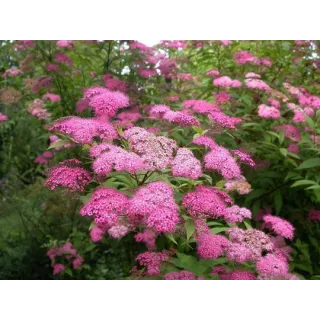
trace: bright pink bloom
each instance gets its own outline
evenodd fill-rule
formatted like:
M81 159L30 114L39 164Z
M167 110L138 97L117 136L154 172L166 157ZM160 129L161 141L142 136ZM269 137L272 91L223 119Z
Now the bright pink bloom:
M251 155L247 153L240 150L232 150L233 155L237 156L242 164L243 163L244 163L252 167L256 166L256 165Z
M62 264L57 263L53 265L53 273L54 275L58 275L64 272L65 268L66 267Z
M102 240L104 232L102 229L96 226L94 226L90 231L90 236L93 242L98 242Z
M282 219L282 218L270 215L267 215L263 217L265 224L266 228L271 230L276 233L276 234L284 237L285 238L292 240L294 237L294 228L291 223L290 223L286 220Z
M73 269L78 270L82 265L84 261L84 258L80 256L77 256L73 261L72 263Z
M53 102L59 102L61 99L59 95L54 94L50 93L46 93L42 98L43 100L47 100Z
M154 250L156 247L156 243L155 241L157 236L156 233L149 229L145 229L144 231L137 234L134 237L137 242L141 242L145 243L149 251L150 250Z
M0 113L0 122L4 122L8 121L8 117L4 114Z
M116 226L112 226L108 231L108 233L112 238L116 239L120 239L122 238L130 232L128 231L130 231L128 227L124 225L114 225Z
M164 276L165 280L196 280L196 278L194 274L192 272L183 270L183 271L176 272L172 272L168 273Z
M263 81L259 79L255 79L249 78L251 79L246 79L245 82L246 86L250 89L255 89L268 92L272 90L271 89L269 85L268 85Z
M287 262L284 261L271 254L267 254L267 255L259 259L259 260L256 265L256 268L260 275L273 276L285 276L288 272L288 266Z
M140 266L145 267L147 268L146 272L147 276L155 276L160 275L160 267L162 262L167 260L169 259L169 255L166 251L158 252L152 252L148 251L143 253L142 253L137 256L136 259Z
M246 218L251 219L252 214L251 211L245 208L240 208L239 206L235 205L225 209L225 211L224 218L226 222L231 223L237 223L241 222Z
M281 116L280 112L277 108L268 106L264 104L260 104L258 108L258 113L260 117L267 119L279 119Z
M202 234L199 238L198 242L197 249L198 254L201 259L216 259L224 254L225 251L229 244L229 241L224 237L220 235L204 234Z

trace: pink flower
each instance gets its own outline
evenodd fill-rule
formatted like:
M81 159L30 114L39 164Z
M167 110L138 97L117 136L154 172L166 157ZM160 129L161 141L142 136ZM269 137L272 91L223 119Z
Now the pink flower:
M145 229L144 231L137 234L134 237L137 242L141 242L145 243L149 251L150 250L154 250L156 247L156 243L155 241L157 236L156 233L149 229Z
M288 272L288 266L287 262L284 261L269 253L265 256L260 258L256 264L256 268L260 275L273 276L285 276Z
M251 89L255 89L268 92L271 91L271 88L263 81L259 79L254 79L250 78L245 80L245 85L246 83L247 88Z
M8 117L4 114L0 113L0 122L4 122L8 121Z
M299 154L300 152L299 147L298 145L294 143L290 143L287 149L288 151L289 152Z
M228 246L229 245L229 241L224 237L220 235L204 234L202 234L199 239L198 241L197 250L198 254L201 259L216 259L222 255L224 254L225 250Z
M301 139L301 137L300 132L298 128L292 125L288 124L284 124L276 127L274 129L278 131L284 132L284 133L286 137L295 141L300 141Z
M208 147L209 149L213 149L217 147L217 145L214 141L214 140L209 137L205 136L206 135L202 135L198 137L194 139L193 139L192 143L198 145L202 145Z
M46 93L42 98L44 100L48 100L52 102L59 102L61 99L59 95L54 94L50 93Z
M214 77L218 77L220 74L221 73L217 70L213 69L214 70L210 70L205 74L208 76Z
M246 218L251 219L252 214L251 211L245 208L240 208L239 206L235 205L225 209L224 219L229 223L237 223L241 222Z
M173 196L173 189L164 182L159 181L150 183L146 186L140 188L129 202L128 215L130 219L133 223L145 223L149 228L153 229L157 232L173 232L180 219L178 213L178 207L175 202Z
M160 275L160 267L162 262L167 260L169 259L169 255L166 251L158 252L152 252L148 251L143 253L142 253L137 256L136 259L140 266L145 267L147 268L146 272L147 276L155 276Z
M108 233L112 238L116 239L120 239L122 238L129 233L129 228L127 226L121 225L114 225L116 226L112 226L108 231Z
M245 78L249 78L253 79L254 78L259 79L262 77L260 75L253 72L250 72L246 74L245 77Z
M50 170L48 179L46 180L45 185L46 186L53 190L59 187L65 188L73 192L80 191L84 191L84 187L91 181L91 176L88 171L80 167L81 162L75 159L70 159L64 161L59 164L59 166Z
M242 121L242 119L235 117L231 117L219 111L220 112L210 112L208 117L211 121L220 125L220 126L232 129L236 129L236 125L240 124Z
M242 86L241 82L237 80L233 80L229 77L227 76L223 76L218 78L217 78L213 81L213 85L219 87L220 87L231 88L229 87L237 88Z
M320 210L317 210L314 209L310 210L308 217L309 220L315 222L320 222Z
M8 77L6 76L14 77L23 73L21 70L14 68L10 68L12 69L9 69L5 72L3 73L2 77L4 78Z
M294 228L291 223L279 217L274 216L270 215L267 215L263 217L263 219L265 223L265 227L273 231L278 235L282 236L291 240L294 238Z
M57 263L53 265L53 273L54 275L58 275L64 272L65 268L66 267L62 264Z
M231 98L229 94L225 92L220 92L216 94L215 95L215 100L218 105L225 104L230 101Z
M252 167L256 166L256 165L251 155L247 153L240 150L232 150L232 153L236 156L238 157L242 164L243 163L244 163Z
M196 158L190 150L186 148L179 148L177 152L177 154L172 163L172 172L173 176L184 177L190 178L191 179L195 179L199 178L202 174L202 170L200 161Z
M73 63L70 57L69 58L66 54L59 52L58 52L55 57L55 60L59 63L66 64L64 65L72 66L73 64Z
M57 46L63 48L70 48L68 49L72 48L72 45L74 41L68 40L58 40L56 43Z
M260 117L268 119L279 119L281 116L280 111L274 107L271 107L264 104L261 104L258 108L258 113Z
M73 261L72 263L73 267L73 269L78 270L82 265L84 261L84 258L80 256L77 256Z
M235 270L229 273L225 274L224 274L220 277L222 281L223 280L256 280L256 276L251 272L249 271L239 270Z
M90 236L93 242L98 242L102 240L104 232L102 229L96 226L94 226L90 231Z
M196 278L194 274L192 272L183 270L183 271L176 272L172 272L165 274L164 278L166 279L164 280L196 280Z

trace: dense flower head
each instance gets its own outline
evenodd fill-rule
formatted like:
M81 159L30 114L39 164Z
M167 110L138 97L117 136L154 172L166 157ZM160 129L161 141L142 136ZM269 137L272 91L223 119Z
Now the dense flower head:
M85 169L80 167L81 162L75 159L70 159L64 161L60 163L58 167L52 168L49 173L48 179L46 180L45 185L46 186L53 190L59 187L65 188L73 192L80 191L84 191L84 187L91 181L91 176L89 172Z
M103 93L98 94L94 94L92 98L90 98L89 105L93 110L95 114L99 116L103 115L111 117L115 115L118 109L126 107L129 105L129 99L124 93L117 91L111 91L106 89ZM88 90L85 95L88 96Z
M19 75L23 73L22 71L16 68L11 68L7 70L2 74L3 79L4 78L5 78L9 76L10 77L14 77Z
M101 118L83 118L72 116L61 118L51 123L48 127L49 131L56 132L69 135L76 142L82 144L91 144L94 140L94 138L99 138L105 140L112 140L118 137L117 133L112 124Z
M43 95L42 99L45 100L47 100L53 102L59 102L61 99L60 95L55 94L51 93L45 93L47 94Z
M232 179L241 177L241 172L240 168L231 154L226 148L220 146L216 146L213 150L206 154L204 158L205 168L207 169L216 171L222 175L226 179Z
M242 86L242 84L241 82L237 80L233 80L228 76L223 76L218 78L217 78L213 80L213 85L218 87L233 88L237 88Z
M125 81L119 79L113 78L109 79L105 79L105 85L107 89L114 91L119 91L126 92L128 89L126 84Z
M66 268L63 264L57 263L53 265L53 274L56 275L62 274L65 270Z
M229 243L228 239L223 236L219 235L206 234L202 234L199 238L198 240L197 249L198 254L201 259L216 259L224 254L227 247L228 247Z
M43 164L48 164L48 160L54 157L54 154L52 153L53 152L47 151L42 154L36 157L37 158L33 161L36 163Z
M120 239L122 238L130 232L130 230L127 226L119 224L113 226L108 230L108 234L113 238L116 239Z
M238 244L244 247L250 251L250 259L256 260L260 258L264 252L270 252L274 249L274 245L271 238L263 232L259 230L255 229L250 229L244 230L237 227L233 227L227 231L231 241L234 244Z
M300 132L298 128L290 124L281 124L283 125L276 126L274 129L281 132L284 132L285 137L286 137L295 141L299 141L301 140L301 136Z
M192 151L187 148L179 148L177 151L176 157L174 159L172 163L172 172L173 176L184 177L192 179L196 179L200 177L202 174L202 170L200 161L193 155Z
M103 187L99 187L101 188L96 189L89 201L81 208L80 213L83 216L92 216L94 219L96 225L100 228L104 230L109 229L117 224L119 220L120 216L126 214L128 206L128 199L125 195L114 189Z
M221 280L255 280L257 279L255 275L252 272L243 270L235 270L228 273L223 273L220 277Z
M242 119L236 117L232 117L227 115L222 112L218 111L220 112L210 112L208 118L213 122L225 128L235 129L236 127L236 125L240 124L242 121Z
M236 205L234 205L230 207L225 209L224 218L226 222L231 223L237 223L241 222L246 218L251 219L252 214L250 210L246 208L242 208Z
M0 112L0 122L6 122L8 119L7 115L4 114Z
M287 149L288 151L289 152L299 154L300 152L299 146L298 145L294 143L290 143Z
M256 165L250 154L240 150L232 150L233 155L235 155L239 159L241 163L244 163L252 167L256 166Z
M195 275L192 272L184 270L182 271L172 272L165 274L164 279L167 280L196 280L196 279Z
M246 86L250 89L255 89L263 91L270 92L271 90L270 86L263 81L259 79L248 78L250 79L246 79L245 82Z
M223 218L225 213L227 203L232 203L231 198L226 194L212 187L200 186L195 187L195 191L185 194L182 200L182 204L186 209L188 214L194 217L204 217L219 218Z
M143 253L142 253L137 256L136 259L140 266L146 268L146 275L149 276L155 276L160 275L160 271L161 263L169 259L169 255L166 251L158 252L152 252L148 251Z
M234 59L237 64L241 65L249 63L258 64L259 64L259 60L251 53L247 51L237 51L233 56Z
M270 253L265 256L260 258L256 264L256 268L260 275L271 276L285 276L288 272L288 263L278 258L274 255Z
M146 225L157 232L173 232L180 219L178 212L178 207L175 202L173 196L173 189L168 185L161 181L149 183L147 186L141 187L139 189L129 202L128 215L130 220L134 223L142 223Z
M134 152L140 156L143 160L146 166L145 170L163 169L172 163L173 159L173 152L177 149L177 145L175 141L171 139L162 136L158 136L158 137L144 129L139 127L134 127L129 129L124 132L124 137L129 141L130 145L130 150Z
M35 99L33 102L28 105L28 112L32 115L36 117L40 120L44 120L48 119L51 115L44 107L44 105L43 101L39 99Z
M106 144L96 145L91 148L90 154L96 157L92 165L93 169L96 174L104 176L111 172L114 168L115 171L126 171L131 173L135 173L139 171L144 169L145 166L143 160L137 155L133 153L128 152L120 147Z
M228 93L224 92L220 92L215 94L215 100L218 105L221 105L226 103L230 101L231 99L230 95Z
M270 119L279 119L281 116L280 112L277 108L270 106L264 105L266 104L260 104L258 108L258 114L261 118Z
M245 246L245 245L238 243L230 243L227 247L226 251L226 255L229 261L230 260L235 261L235 262L240 264L245 262L248 261L253 260L253 255L250 249Z
M251 186L242 175L240 178L232 180L227 180L225 184L225 189L228 191L235 191L239 193L241 195L248 194L251 190Z
M218 77L220 74L221 73L217 70L213 69L208 71L207 71L206 75L209 76L214 77Z
M193 139L192 143L197 145L201 145L210 148L208 149L213 149L217 147L217 145L213 139L207 136L203 135L202 135L198 137Z
M94 242L98 242L102 240L104 232L104 230L96 226L92 226L94 227L90 230L90 236L92 241Z
M56 43L57 46L63 48L67 48L71 49L74 42L75 41L69 40L58 40Z
M253 72L250 72L246 74L245 77L246 78L252 78L250 79L254 78L259 79L262 77L260 75Z
M150 250L154 250L156 247L156 242L155 242L157 235L155 232L149 229L146 229L142 232L137 233L134 237L137 242L141 242L145 243L149 251Z
M271 230L276 234L284 237L285 238L292 240L294 237L294 228L291 223L290 223L282 218L270 215L267 215L263 217L265 224L266 228Z
M186 109L191 109L196 113L205 114L216 111L220 111L219 107L215 106L215 105L204 100L185 100L183 103L183 107Z
M311 210L310 211L308 217L308 219L315 222L319 222L320 220L320 210L317 210L313 209Z
M60 63L70 66L72 66L73 63L70 57L69 57L65 54L61 52L57 52L59 53L56 53L55 60Z
M131 110L124 111L117 114L117 124L127 129L133 127L135 122L136 122L141 119L142 119L142 115L135 109L129 109Z
M179 124L181 126L200 126L200 122L193 116L182 112L176 111L178 112L172 111L170 110L165 113L163 117L164 119L169 121L170 122Z

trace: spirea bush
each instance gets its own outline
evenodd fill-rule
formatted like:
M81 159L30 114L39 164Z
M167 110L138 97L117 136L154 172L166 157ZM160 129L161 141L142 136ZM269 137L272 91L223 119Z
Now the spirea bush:
M46 178L44 185L54 192L61 194L61 198L79 199L82 203L77 214L85 226L82 250L71 242L73 235L61 242L52 239L46 244L54 275L62 278L91 272L86 260L94 247L107 238L120 242L130 239L138 244L139 249L132 259L132 270L125 277L132 279L194 280L200 279L247 280L278 280L315 279L319 277L320 165L320 96L320 41L293 41L163 41L151 48L137 41L29 41L3 42L12 62L3 67L0 96L1 105L0 126L8 125L15 112L25 112L25 116L33 118L35 124L47 139L47 146L35 158ZM17 110L17 103L23 100L23 110Z

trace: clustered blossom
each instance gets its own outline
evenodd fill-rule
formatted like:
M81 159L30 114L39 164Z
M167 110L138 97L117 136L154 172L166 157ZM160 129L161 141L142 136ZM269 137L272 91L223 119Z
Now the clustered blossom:
M220 112L218 112L213 111L209 113L209 116L208 116L211 121L218 124L222 127L226 128L235 129L237 125L241 123L242 121L242 119L235 117L231 117L219 111Z
M282 276L286 276L288 273L288 263L282 259L277 258L276 256L270 253L265 256L260 258L257 263L256 266L257 271L258 271L261 276L275 276L273 277Z
M0 89L0 101L5 105L11 105L16 103L20 101L22 97L22 93L19 91L13 88L9 87L5 88Z
M164 182L159 181L150 183L146 186L140 188L133 197L129 200L128 214L130 221L135 224L143 223L149 228L154 230L159 233L164 232L173 232L180 219L178 212L178 207L175 202L173 196L173 189Z
M243 270L235 270L228 273L227 272L219 274L221 280L255 280L257 279L255 275L252 272Z
M217 112L221 111L220 108L215 105L204 100L185 100L183 103L183 108L187 109L191 109L196 113L203 114L207 114L211 112Z
M126 151L120 147L112 145L104 144L98 144L100 145L93 146L90 151L90 155L95 158L92 167L95 173L103 176L109 174L113 169L116 171L126 171L131 173L135 173L144 169L145 167L143 160L136 154Z
M245 80L245 85L246 83L247 88L251 89L255 89L267 92L270 92L271 90L270 86L263 81L259 79L256 79L250 78Z
M130 230L128 226L119 224L120 225L115 225L111 227L108 231L108 233L112 238L116 239L120 239L122 238L130 232Z
M60 63L70 66L72 66L73 63L70 57L69 57L65 54L60 52L56 54L55 59L58 63Z
M274 216L270 215L267 215L263 217L265 224L266 228L271 230L276 234L284 237L285 238L292 240L294 237L294 228L291 223L279 217Z
M105 79L105 84L106 88L112 91L119 91L126 92L128 89L126 84L125 81L123 81L119 79L113 78L109 78L111 79Z
M220 105L225 104L231 100L231 98L229 94L225 92L220 92L215 94L215 100L218 105Z
M195 275L192 272L184 270L182 271L172 272L165 274L164 279L167 280L196 280L196 279Z
M82 265L84 261L84 258L77 253L77 251L69 241L62 246L58 246L56 245L49 249L47 253L48 256L52 262L53 272L54 275L58 275L63 273L65 271L66 267L65 265L61 263L57 263L56 261L62 258L66 259L67 261L70 260L72 261L72 266L75 270L79 269Z
M163 119L170 121L168 122L176 123L182 126L199 126L200 124L198 120L195 117L184 112L176 111L172 111L168 106L162 105L155 105L150 109L149 113L151 117Z
M247 153L240 150L232 150L233 155L237 156L239 158L240 162L248 165L252 167L255 167L256 165L251 155Z
M229 77L227 76L224 76L217 78L214 80L213 81L213 85L218 87L231 88L238 88L242 86L242 83L238 80L233 80Z
M281 124L283 125L276 126L274 129L278 131L283 132L285 136L286 137L293 140L298 142L299 141L301 140L301 136L300 132L298 128L292 125L288 124Z
M320 210L317 210L314 209L310 210L308 217L309 220L315 222L320 222Z
M202 234L199 238L198 241L197 250L198 254L201 259L216 259L224 254L227 247L228 247L229 243L228 239L223 236L219 235L206 234Z
M43 100L47 100L53 102L58 102L62 99L61 98L59 95L50 93L46 93L42 98Z
M214 69L212 70L207 71L206 75L209 76L214 77L218 77L220 74L221 73L217 70Z
M43 164L48 164L49 159L53 158L54 156L54 154L53 153L49 151L45 151L44 153L36 157L37 158L33 161L36 163L42 164L45 165Z
M140 232L134 236L134 237L137 242L141 242L145 243L149 251L150 250L154 250L156 247L156 243L155 241L157 236L155 232L149 229L146 229L142 232Z
M288 151L289 152L299 154L300 152L299 147L298 145L294 143L290 143L287 149Z
M90 230L90 236L92 241L94 242L98 242L102 240L104 232L104 230L96 226L92 226L94 227Z
M14 77L18 75L22 74L22 71L18 69L14 68L12 68L7 70L2 74L3 79L4 78L5 78L9 76L10 77Z
M137 256L136 259L140 266L146 268L146 275L149 276L156 276L160 275L160 271L161 263L169 259L169 253L165 251L159 252L152 252L148 251L143 253L142 253Z
M136 122L143 117L142 116L136 109L132 109L130 110L121 112L118 114L117 115L117 119L116 123L126 129L133 127L135 123Z
M227 180L225 184L225 189L228 191L235 191L239 193L241 195L248 194L251 190L251 186L242 175L240 178L232 180Z
M65 188L72 192L80 191L84 191L84 187L91 181L91 176L89 172L85 169L80 167L81 163L78 159L70 159L64 161L60 163L58 167L52 168L49 172L48 178L45 183L45 186L49 187L52 191L58 187Z
M124 137L129 141L130 145L130 150L134 152L140 156L146 165L145 170L163 169L172 163L173 159L173 152L177 149L177 145L175 141L171 139L162 136L158 136L158 137L144 129L139 127L134 127L129 129L124 132Z
M230 207L225 209L224 218L226 222L231 223L236 223L241 222L246 218L251 219L252 214L251 211L246 208L242 208L236 205L234 205Z
M276 108L271 106L271 107L264 104L260 104L258 108L258 114L261 118L270 119L279 119L281 116L280 111Z
M118 109L126 107L129 105L129 98L123 93L119 91L112 91L105 88L99 87L94 87L86 90L84 95L84 99L85 98L89 99L89 105L94 111L95 115L100 116L102 115L110 117L114 116L118 110Z
M184 177L192 179L196 179L200 177L202 174L202 170L200 161L193 155L192 151L187 148L179 148L175 157L172 163L172 172L173 176Z
M75 142L82 144L91 144L94 140L94 138L99 138L103 140L111 140L116 139L118 135L112 124L105 120L101 118L83 118L72 116L60 118L48 126L49 131L56 132L69 135Z
M247 51L239 51L235 53L233 57L236 63L240 65L245 65L243 64L251 63L255 65L262 65L268 67L269 67L273 64L272 63L268 58L260 58L256 57L251 53Z
M4 122L8 121L8 117L4 114L0 112L0 122Z
M188 213L193 217L200 217L223 218L225 213L226 206L229 202L230 205L232 202L231 198L226 194L219 190L212 187L201 186L197 186L193 192L190 192L185 195L182 200L182 204L186 209Z
M43 101L39 99L35 99L33 102L28 105L28 112L40 120L44 120L48 119L51 115L44 107L44 105Z

